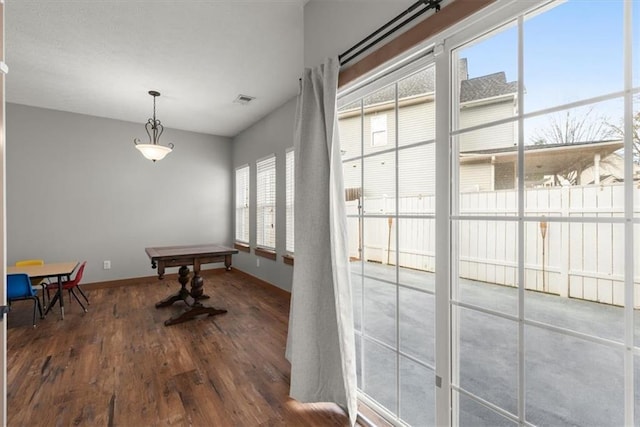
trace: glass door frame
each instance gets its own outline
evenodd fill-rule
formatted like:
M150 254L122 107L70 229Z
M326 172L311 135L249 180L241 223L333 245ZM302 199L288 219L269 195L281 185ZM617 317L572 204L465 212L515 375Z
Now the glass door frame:
M413 75L431 67L435 67L435 58L432 45L427 45L410 59L396 64L390 69L378 75L369 82L349 91L344 91L337 96L342 104L348 105L363 99L380 89L393 85L407 77ZM362 390L359 394L359 399L374 409L389 422L401 426L406 425L399 419L398 414L394 414L371 399ZM435 214L421 214L417 216L408 214L399 214L397 206L393 215L395 225L396 236L398 224L401 219L417 218L425 220L435 220ZM358 158L362 160L380 153L366 154L362 151L364 134L361 128L361 151L356 157L350 156L345 161L349 162ZM399 408L401 396L399 383L400 379L400 364L396 363L396 378L396 401ZM377 218L377 216L364 214L361 208L357 216L360 220L360 236L364 231L364 221L368 218ZM398 146L398 134L394 135L395 147L384 151L395 152L397 162L397 155L404 147ZM396 201L399 194L398 168L396 163L395 173ZM398 94L396 90L395 109L395 123L398 123ZM402 352L397 341L395 351L398 359ZM363 344L360 348L360 363L364 363ZM400 315L400 306L396 305L396 323ZM362 184L364 180L364 170L362 170L360 180ZM396 324L396 333L398 333L399 324ZM438 96L436 90L436 102L438 102ZM396 258L400 255L396 249ZM437 143L433 143L437 151ZM393 264L398 264L397 258ZM396 272L396 281L399 279ZM413 147L415 143L408 146ZM436 131L436 141L438 136Z
M457 367L458 350L457 346L459 330L453 308L456 304L454 281L458 280L457 265L457 222L466 218L457 214L458 194L456 187L455 173L456 153L452 148L456 132L451 119L455 114L457 92L450 83L453 79L454 50L471 41L510 21L518 23L518 111L513 122L518 123L518 214L515 220L518 225L517 248L518 258L518 340L517 344L518 354L518 419L507 418L521 425L531 425L525 418L525 356L524 331L525 325L537 323L524 318L524 223L534 217L525 213L524 162L524 122L528 115L524 110L524 94L523 17L528 11L561 2L552 0L542 0L533 2L499 1L490 6L473 22L451 35L444 37L441 46L442 55L436 56L436 77L446 73L450 90L448 99L438 100L436 145L437 149L436 196L439 205L436 212L436 229L441 232L436 253L436 294L437 302L436 319L440 320L436 332L436 373L442 373L443 388L437 391L436 425L458 425L458 403L453 379L458 377ZM634 217L633 176L633 143L632 138L633 96L639 95L633 91L631 55L632 15L633 2L624 2L625 17L624 24L624 70L624 101L625 123L624 142L625 158L624 218L601 221L622 224L625 230L624 253L625 258L624 291L625 296L624 315L624 417L625 425L633 425L635 405L634 398L634 357L640 354L639 343L634 343L634 257L634 225L640 224L640 218ZM596 217L588 221L600 222ZM587 104L589 100L574 103Z
M519 25L518 46L518 75L519 93L523 92L523 54L522 15L528 11L554 2L547 0L525 2L514 0L498 0L490 6L427 40L383 70L377 70L366 79L340 91L339 98L346 103L352 102L434 63L435 69L435 100L436 104L435 155L436 162L435 211L436 238L435 257L435 425L458 425L458 405L452 379L456 376L458 331L457 321L452 314L456 296L453 284L458 278L456 261L458 250L457 230L453 223L460 218L452 214L457 211L457 196L452 145L454 102L457 91L452 89L454 60L453 50L503 24L516 19ZM625 344L625 371L633 373L634 360L640 353L633 340L633 330L628 327L634 320L633 302L634 242L632 237L625 239ZM523 317L523 298L520 294L518 320L518 407L519 419L514 421L523 425L529 424L523 418L525 407L524 385L519 383L524 376L524 343L522 338L525 321ZM520 175L518 182L518 283L523 284L523 246L524 181ZM632 153L631 127L632 119L632 78L627 71L625 75L625 153ZM634 225L640 224L640 218L634 218L632 185L626 185L624 227L627 236L633 236ZM634 375L626 375L625 380L625 422L632 425L634 421ZM626 18L624 24L627 41L631 32L631 2L625 2ZM519 96L518 122L518 139L523 140L523 99ZM632 156L627 154L625 182L632 182ZM518 154L518 174L523 175L524 147L519 143ZM625 58L631 57L631 45L625 45ZM522 295L525 289L519 284L518 291ZM629 64L625 64L625 71L632 68Z

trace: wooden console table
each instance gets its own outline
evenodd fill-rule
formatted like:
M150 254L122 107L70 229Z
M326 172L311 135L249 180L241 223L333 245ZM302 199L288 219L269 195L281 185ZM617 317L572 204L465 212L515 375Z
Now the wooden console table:
M158 268L158 276L161 281L164 277L166 267L180 267L178 280L182 287L178 292L156 303L156 308L169 306L178 301L184 301L188 307L186 311L169 319L164 322L166 326L184 322L197 316L205 314L211 316L228 312L223 309L217 309L203 304L199 301L210 297L203 293L203 280L200 274L200 267L204 264L224 262L227 271L231 270L232 255L239 253L236 249L211 244L193 245L144 248L151 261L153 269ZM193 266L193 277L191 281L191 290L187 290L186 285L189 281L189 266Z

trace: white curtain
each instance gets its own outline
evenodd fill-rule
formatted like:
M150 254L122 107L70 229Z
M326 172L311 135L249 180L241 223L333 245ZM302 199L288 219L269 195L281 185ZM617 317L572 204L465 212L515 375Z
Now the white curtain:
M357 389L355 348L349 266L346 214L342 167L336 110L336 102L339 62L337 58L329 58L322 66L305 70L298 102L295 130L295 260L286 355L291 364L290 396L301 402L335 402L347 410L353 426L357 415Z

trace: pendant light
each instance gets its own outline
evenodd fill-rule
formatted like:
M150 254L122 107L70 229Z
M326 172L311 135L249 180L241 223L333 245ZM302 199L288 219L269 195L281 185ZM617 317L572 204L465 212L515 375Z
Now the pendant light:
M174 147L173 143L169 143L167 147L159 144L159 140L164 128L160 121L156 119L156 97L160 96L160 93L152 90L148 92L153 98L153 118L149 118L145 125L145 129L149 137L149 143L143 145L138 138L134 138L134 143L137 149L142 153L144 157L155 162L164 158L167 154L171 152Z

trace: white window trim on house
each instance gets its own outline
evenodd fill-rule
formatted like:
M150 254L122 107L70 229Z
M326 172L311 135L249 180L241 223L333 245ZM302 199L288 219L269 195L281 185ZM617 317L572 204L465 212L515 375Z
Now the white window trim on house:
M383 113L370 116L371 134L371 147L379 147L388 145L387 122L387 114Z

